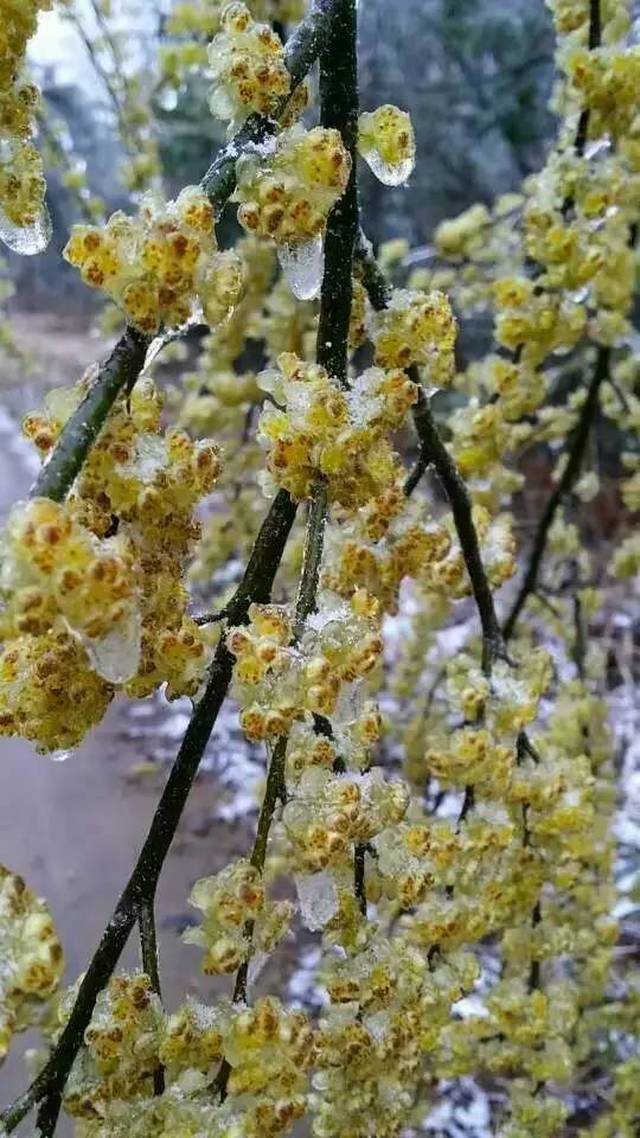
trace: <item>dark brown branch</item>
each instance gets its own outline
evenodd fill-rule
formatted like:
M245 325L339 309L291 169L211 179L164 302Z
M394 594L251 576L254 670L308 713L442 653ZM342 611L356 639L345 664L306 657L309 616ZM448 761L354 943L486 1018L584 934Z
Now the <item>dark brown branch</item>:
M138 921L140 937L141 960L142 968L150 980L152 989L161 1000L161 988L155 915L155 898L144 897L140 902L138 909ZM154 1096L162 1094L165 1088L165 1076L163 1064L159 1064L154 1070L153 1077Z
M324 268L316 352L317 360L330 374L346 385L347 379L348 335L351 310L353 261L358 228L357 155L358 103L356 37L356 13L354 0L337 0L320 60L321 121L323 126L338 130L351 159L351 172L346 190L329 215L324 247Z
M337 0L317 0L305 19L298 25L285 46L285 61L291 77L290 92L277 109L273 118L255 114L251 115L236 134L219 153L201 180L201 187L215 206L222 206L234 191L236 183L236 162L242 153L258 146L277 131L277 120L286 107L292 93L302 82L314 64L326 39L327 31Z
M52 1135L58 1117L63 1089L91 1018L97 997L108 981L118 961L139 913L141 904L154 898L158 880L204 752L231 680L233 659L223 638L217 647L203 694L196 705L137 862L81 983L67 1023L44 1066L27 1091L0 1115L0 1122L8 1132L14 1129L34 1104L43 1102L39 1117L39 1126L44 1135ZM267 602L295 515L295 506L286 491L280 491L273 503L258 535L242 581L228 607L229 618L236 624L246 621L249 604Z
M133 387L143 367L150 340L132 328L127 328L98 373L86 394L66 424L49 458L43 466L30 492L30 497L49 497L58 502L64 499L80 470L118 394Z
M502 628L505 641L509 640L513 634L519 617L530 595L535 592L542 562L546 549L549 532L564 498L570 493L580 472L592 425L598 412L600 388L609 375L611 349L599 346L592 378L569 447L568 459L561 476L548 500L537 529L521 586Z
M492 592L482 560L477 533L474 525L471 501L465 484L441 436L432 413L428 397L420 385L418 399L414 407L414 422L421 446L421 456L427 465L433 465L444 489L452 511L455 527L478 611L482 632L482 667L485 674L490 675L494 660L505 655L504 644L495 609Z
M495 609L492 592L482 560L469 494L463 479L441 436L432 413L429 400L421 384L418 370L414 367L409 369L410 378L418 385L418 398L413 410L414 423L420 443L420 456L403 487L406 495L410 494L426 469L432 465L439 478L451 507L455 526L480 619L482 632L482 666L485 674L490 675L494 660L506 653ZM384 276L373 256L368 240L360 232L357 246L358 272L375 310L383 309L389 303L391 292Z
M354 893L361 913L365 918L367 914L366 878L365 871L365 858L367 850L366 845L357 841L354 848Z

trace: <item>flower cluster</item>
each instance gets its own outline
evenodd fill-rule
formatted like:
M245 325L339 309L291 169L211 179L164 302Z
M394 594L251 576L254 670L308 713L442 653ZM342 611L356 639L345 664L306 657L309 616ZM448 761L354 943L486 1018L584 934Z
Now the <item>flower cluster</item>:
M239 203L238 220L246 230L274 240L280 245L301 245L324 232L327 217L332 207L345 190L350 172L350 159L338 131L317 127L307 132L302 126L294 126L278 134L273 151L263 156L256 154L246 154L237 163L238 186L234 196Z
M252 740L273 738L286 732L294 722L310 715L333 715L344 685L354 683L371 672L378 662L382 649L378 620L371 616L367 595L355 593L350 606L343 604L326 613L326 620L317 629L312 623L295 644L291 643L292 627L287 611L277 606L250 606L250 625L229 630L228 644L236 659L234 678L237 695L242 708L241 723L246 734Z
M61 980L64 964L62 948L54 929L50 913L44 901L36 896L21 878L0 864L0 952L2 963L0 974L0 1065L5 1058L14 1032L23 1030L35 1021L39 1004L52 995Z
M38 101L38 90L22 78L28 39L35 33L39 13L51 8L51 0L26 0L19 4L12 0L2 0L0 7L0 147L3 153L0 168L0 237L12 248L19 252L35 252L42 248L48 237L49 225L44 206L45 185L41 158L31 139L35 111Z
M104 228L76 224L64 252L66 259L80 270L83 280L92 287L100 288L120 305L129 321L146 334L153 334L161 328L182 325L192 316L195 304L201 304L206 320L213 326L223 322L240 299L244 285L242 263L233 252L217 252L213 210L205 194L196 187L186 187L176 200L165 205L152 196L146 197L141 204L137 219L129 218L120 212L112 215Z
M373 336L376 363L386 368L405 368L411 365L417 365L425 369L426 386L446 386L452 381L454 366L454 351L457 327L449 302L444 294L437 292L427 294L406 290L394 290L389 306L374 317Z
M272 114L289 93L290 77L285 64L282 42L269 25L254 21L246 5L235 1L225 8L221 17L221 29L210 44L208 54L212 85L209 103L212 113L219 118L241 121L253 111L264 114Z
M207 659L202 634L187 613L189 597L182 579L199 529L192 510L212 489L221 466L217 450L209 441L194 442L180 429L163 430L160 423L161 400L151 381L137 384L128 403L123 399L116 405L66 504L36 498L12 514L4 534L5 554L0 585L8 601L2 618L4 649L0 662L3 677L0 728L3 734L24 733L46 751L75 745L102 716L117 686L140 699L166 681L169 698L197 691ZM25 421L25 431L45 458L86 388L82 384L50 394L46 414L31 414Z
M408 803L408 790L402 782L385 781L379 769L362 775L335 774L323 767L312 767L303 773L284 809L283 822L286 833L292 844L295 863L303 872L314 873L327 868L347 870L348 885L354 842L366 843L388 828L397 824L404 816Z
M260 418L259 437L267 449L267 469L274 483L289 490L295 498L305 498L318 475L328 480L330 499L348 507L364 504L394 481L398 461L386 438L389 430L399 427L417 397L417 388L402 371L371 368L355 379L350 389L344 389L321 366L305 363L291 352L279 356L277 371L265 371L259 378L260 386L269 393L276 407L267 406Z
M204 917L202 925L186 931L184 940L205 948L202 965L204 974L218 974L236 971L248 958L253 944L261 952L271 952L288 931L292 909L290 902L267 902L259 871L246 859L239 859L214 876L198 880L193 887L190 898L191 904L202 911ZM251 940L246 936L246 924L251 923Z
M309 1069L316 1055L315 1036L304 1013L286 1010L275 998L259 999L253 1008L224 1006L218 1009L188 1001L172 1015L165 1016L145 974L115 976L99 998L81 1050L73 1066L65 1098L65 1108L74 1118L77 1132L85 1138L102 1138L132 1134L139 1138L160 1138L176 1132L191 1138L203 1133L240 1135L244 1138L272 1138L288 1130L304 1112ZM223 1057L230 1069L225 1104L219 1104L206 1083L215 1063ZM153 1096L153 1075L163 1065L166 1089L161 1096ZM60 1019L64 1022L66 1007L61 1007Z

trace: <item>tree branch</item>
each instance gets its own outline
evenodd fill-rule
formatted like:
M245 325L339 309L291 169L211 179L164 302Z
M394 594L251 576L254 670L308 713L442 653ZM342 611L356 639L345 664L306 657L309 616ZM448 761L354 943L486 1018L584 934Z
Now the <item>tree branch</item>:
M154 905L155 897L143 897L140 902L138 908L138 921L140 936L141 962L143 970L149 978L153 992L161 999L161 989ZM161 1095L165 1088L165 1075L163 1066L160 1062L154 1070L153 1077L154 1095Z
M218 154L199 184L215 206L222 206L234 191L236 183L236 162L242 153L259 145L276 132L278 119L285 109L292 94L302 82L315 62L326 39L333 13L340 0L317 0L305 19L301 21L285 46L285 63L291 77L290 93L280 102L272 118L256 114L251 115L236 134Z
M317 362L343 384L347 384L348 339L352 297L352 276L355 247L358 230L357 151L358 111L357 55L356 44L357 20L354 0L336 0L334 11L320 58L321 123L324 127L338 130L351 159L351 171L346 191L333 208L329 216L324 245L324 269L316 348Z
M202 756L230 684L234 660L223 638L216 649L204 691L195 707L136 864L80 985L70 1016L46 1063L27 1091L0 1115L0 1122L8 1132L14 1129L34 1104L45 1101L39 1116L39 1126L44 1135L52 1134L58 1117L63 1089L91 1018L97 997L111 976L139 913L141 904L153 901L159 876L173 839ZM279 491L261 527L242 581L228 606L229 617L235 624L246 621L249 604L267 602L295 515L296 508L286 491Z
M58 501L64 500L120 391L133 387L144 365L146 353L150 341L135 329L129 326L100 370L89 392L64 427L50 458L43 468L32 490L32 496L46 496ZM260 143L276 130L276 122L264 116L253 115L219 153L200 184L214 206L222 208L235 188L235 164L244 151ZM322 47L331 15L340 0L317 0L308 15L299 25L286 46L285 61L291 75L291 92L299 85L313 65ZM281 113L291 95L282 101Z
M575 429L566 464L560 478L548 500L537 529L528 563L520 589L504 623L502 631L504 639L508 641L513 634L518 619L529 597L536 589L540 568L545 552L549 533L557 512L566 495L571 491L580 471L592 425L597 413L599 404L599 393L602 383L608 378L611 350L607 347L598 347L593 375Z
M325 255L316 356L317 362L346 386L347 380L348 339L352 294L352 269L358 214L355 156L358 111L355 0L337 0L321 57L321 76L322 124L340 131L345 146L352 155L352 169L347 190L329 216L325 241ZM293 643L303 634L307 617L315 610L323 548L327 509L327 485L324 477L318 476L314 482L309 504L302 571L296 601ZM263 873L270 831L278 801L284 802L286 796L285 769L288 735L280 735L273 749L250 864ZM226 1097L231 1065L225 1056L210 1087L222 1102ZM246 1002L249 958L239 968L234 985L233 1002ZM243 934L250 947L254 934L254 921L247 921Z
M421 445L421 456L426 466L433 465L444 489L450 505L459 542L474 596L482 630L482 668L486 675L490 675L494 659L505 655L504 643L496 613L490 584L483 563L473 517L471 501L464 481L440 434L431 410L429 399L420 385L417 403L413 407L414 422ZM414 381L420 379L414 371Z
M80 470L116 398L121 391L133 387L143 367L150 340L132 327L128 327L101 368L86 394L65 425L48 461L44 464L30 492L31 497L48 497L59 502L63 500Z

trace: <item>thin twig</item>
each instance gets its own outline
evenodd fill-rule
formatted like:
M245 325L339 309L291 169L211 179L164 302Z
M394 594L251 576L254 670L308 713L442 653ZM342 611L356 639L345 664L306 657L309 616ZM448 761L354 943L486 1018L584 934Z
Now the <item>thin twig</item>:
M477 533L473 519L472 506L468 491L463 479L441 436L431 410L429 399L420 384L417 402L413 410L414 422L421 445L422 454L427 464L433 466L441 482L452 510L455 527L471 585L482 629L482 667L485 674L490 675L494 660L505 655L504 644L495 609L491 587L483 564Z
M529 597L536 589L541 565L546 549L549 533L557 512L564 499L571 491L580 472L591 429L598 411L600 388L609 375L611 348L601 346L597 350L596 361L591 381L573 434L566 464L560 478L548 500L537 529L521 586L501 630L506 642L513 635L518 619Z
M145 896L140 902L138 909L138 921L140 936L141 962L143 970L149 978L153 992L161 999L161 985L160 981L154 898ZM154 1095L161 1095L165 1088L165 1076L164 1067L160 1062L153 1071L153 1081Z
M326 480L320 476L315 483L309 504L302 570L296 605L296 615L293 634L294 640L298 640L303 633L306 620L310 613L315 609L324 542L328 497Z
M366 890L365 859L367 848L366 843L356 842L354 849L354 893L361 913L365 918L367 915L367 897Z
M324 127L338 130L351 159L351 172L345 192L333 208L328 219L324 248L324 268L316 349L317 362L345 386L347 381L348 337L352 297L352 274L358 227L357 155L358 103L355 3L350 0L337 0L320 59L321 122Z
M49 458L43 466L30 492L31 497L49 497L58 502L63 500L71 487L101 429L116 398L121 391L132 387L144 365L149 339L130 326L117 343L95 378L86 394L63 428L61 435Z
M214 623L218 623L226 619L227 615L227 609L224 608L215 612L196 614L192 617L195 624L199 626L203 626Z
M467 487L441 436L430 407L429 399L422 386L417 368L411 367L408 373L418 388L418 398L413 409L414 424L420 443L420 457L404 486L405 494L411 493L419 477L431 466L435 469L448 499L480 620L482 632L482 666L485 674L490 675L494 660L505 655L505 649L495 609L492 592L482 560L477 533L473 519L472 506ZM358 270L373 307L379 311L388 305L391 293L383 273L373 257L371 247L364 235L360 231L357 248Z

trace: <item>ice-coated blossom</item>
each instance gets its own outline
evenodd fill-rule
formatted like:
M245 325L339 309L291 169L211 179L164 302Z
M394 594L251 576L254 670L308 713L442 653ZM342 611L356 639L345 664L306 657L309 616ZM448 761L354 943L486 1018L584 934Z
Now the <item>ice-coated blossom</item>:
M74 226L63 256L80 271L83 279L90 287L100 288L120 305L132 324L147 334L153 334L161 328L183 324L191 317L196 303L200 304L208 322L215 326L228 316L241 297L244 285L242 262L233 252L217 252L213 210L204 193L196 187L186 187L176 200L166 205L150 194L142 201L137 218L130 218L121 212L113 214L104 228L81 225Z

